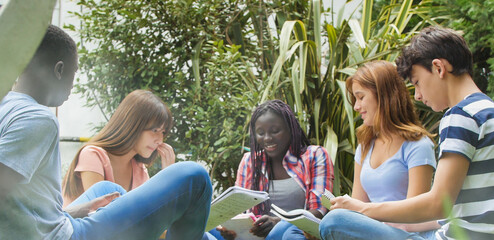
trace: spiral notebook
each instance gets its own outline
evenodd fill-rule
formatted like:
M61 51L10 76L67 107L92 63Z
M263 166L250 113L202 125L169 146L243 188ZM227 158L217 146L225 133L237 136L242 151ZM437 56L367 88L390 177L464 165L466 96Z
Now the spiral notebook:
M315 237L319 238L319 225L321 220L313 215L312 213L306 210L302 209L298 209L287 212L276 206L275 204L271 204L271 213L292 224L296 226L300 229L309 234Z
M209 231L219 225L229 220L239 214L244 212L260 203L265 201L269 199L268 193L264 191L257 191L243 188L238 186L234 186L229 188L212 201L211 208L206 228L206 231Z

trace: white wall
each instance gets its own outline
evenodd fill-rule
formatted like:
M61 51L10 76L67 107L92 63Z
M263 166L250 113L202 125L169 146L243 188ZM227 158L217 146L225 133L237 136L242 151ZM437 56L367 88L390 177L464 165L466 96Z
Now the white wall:
M56 109L53 109L59 119L60 127L60 137L90 137L95 133L92 129L92 127L106 121L104 117L98 108L90 108L84 107L86 100L79 94L72 93L64 104ZM63 24L72 24L79 27L79 20L67 12L72 11L80 11L80 6L77 6L77 1L73 0L58 0L53 13L52 24L60 27L66 31L77 43L81 41L81 38L74 32L63 28ZM78 142L65 142L63 141L60 143L62 163L62 169L65 171L76 153L82 144ZM83 81L87 81L85 77L78 72L75 78L79 78Z

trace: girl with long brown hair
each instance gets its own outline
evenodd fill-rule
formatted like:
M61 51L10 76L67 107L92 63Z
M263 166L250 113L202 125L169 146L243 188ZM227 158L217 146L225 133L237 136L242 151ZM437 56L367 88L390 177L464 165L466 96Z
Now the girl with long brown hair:
M115 182L127 191L135 189L149 179L146 166L150 165L156 157L160 155L163 169L175 162L175 156L172 148L163 141L170 130L173 122L171 112L162 100L149 91L143 90L135 90L126 96L103 129L79 150L70 166L63 183L64 206L68 205L94 184L103 180Z

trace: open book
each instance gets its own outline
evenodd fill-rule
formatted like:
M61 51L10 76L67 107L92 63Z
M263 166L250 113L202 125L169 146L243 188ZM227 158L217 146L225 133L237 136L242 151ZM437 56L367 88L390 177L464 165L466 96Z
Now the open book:
M210 231L210 230L232 218L237 215L253 207L256 205L269 199L268 193L263 191L256 191L243 188L236 186L234 186L229 188L212 201L211 206L210 212L206 228L206 231Z
M309 234L315 237L320 238L319 231L319 224L321 220L313 215L312 213L306 210L300 209L293 210L288 212L285 211L273 204L271 204L271 213L292 224L296 226L300 229Z
M329 210L332 204L331 204L330 200L336 197L330 191L326 189L325 189L323 195L322 193L320 197L321 199L321 204ZM346 194L342 196L345 197L350 197L350 196Z
M226 229L232 231L234 231L236 234L235 240L261 240L265 238L258 237L251 233L250 230L253 226L253 224L257 219L253 213L246 213L244 214L240 214L225 222L220 225Z
M329 210L330 206L331 208L331 204L330 200L335 197L329 190L325 189L324 188L324 193L322 194L320 198L321 198L321 202L323 206L327 208Z

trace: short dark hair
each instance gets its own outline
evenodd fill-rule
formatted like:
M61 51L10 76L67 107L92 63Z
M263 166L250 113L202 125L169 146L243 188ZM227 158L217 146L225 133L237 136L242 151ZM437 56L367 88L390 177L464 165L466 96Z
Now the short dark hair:
M36 66L40 66L47 65L51 66L55 65L58 61L62 61L67 63L71 63L75 64L77 53L77 48L76 44L72 38L64 31L58 27L54 25L49 25L45 34L33 57L28 66L30 69L34 63Z
M451 73L457 76L466 73L473 77L473 57L464 38L453 30L437 26L430 26L421 30L418 35L414 36L411 41L410 45L402 49L402 53L396 60L397 69L399 74L405 79L410 78L412 66L417 64L422 66L432 73L432 59L445 59L452 65L453 69Z

